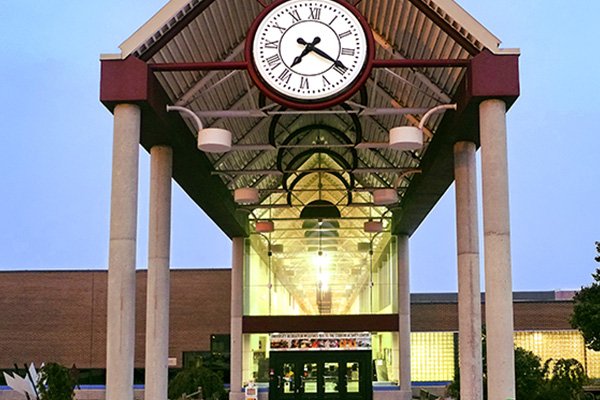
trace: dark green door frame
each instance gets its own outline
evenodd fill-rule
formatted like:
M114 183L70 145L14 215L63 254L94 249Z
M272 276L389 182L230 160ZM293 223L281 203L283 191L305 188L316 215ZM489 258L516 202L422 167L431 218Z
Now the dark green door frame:
M270 351L269 388L269 400L372 400L372 362L371 351Z

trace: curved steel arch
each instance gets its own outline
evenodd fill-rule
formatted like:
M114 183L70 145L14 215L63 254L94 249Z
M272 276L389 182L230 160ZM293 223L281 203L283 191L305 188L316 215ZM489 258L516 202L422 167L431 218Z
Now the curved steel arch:
M326 130L330 132L347 144L352 144L351 140L345 133L338 129L324 124L311 124L300 128L290 134L282 143L282 145L287 145L293 139L305 133L318 129ZM278 170L283 171L283 156L287 149L278 149L276 164ZM352 167L347 167L353 169L358 167L358 155L355 148L349 148L352 155ZM297 157L296 155L288 165L288 169L293 168L292 164ZM342 156L340 153L327 149L324 150L329 150L328 154L333 153ZM305 151L299 154L303 154L311 150L315 150L319 149L318 146L316 148ZM332 158L336 158L332 156Z
M329 174L333 176L342 182L346 188L348 193L348 204L352 203L352 189L354 185L354 179L352 175L350 175L351 179L350 183L345 179L341 173L333 171L324 170L323 173ZM315 171L307 171L301 173L294 179L290 185L289 189L284 187L287 192L286 199L288 205L292 207L292 194L291 192L296 185L303 179L307 176L316 173ZM284 182L284 186L288 186Z

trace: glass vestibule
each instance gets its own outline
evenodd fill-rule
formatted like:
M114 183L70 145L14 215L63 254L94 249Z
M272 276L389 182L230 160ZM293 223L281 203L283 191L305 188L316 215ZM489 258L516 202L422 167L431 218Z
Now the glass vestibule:
M244 315L251 316L280 315L341 315L364 314L388 314L397 312L397 247L395 238L385 231L375 235L368 235L363 238L343 240L342 232L337 239L338 246L308 246L293 247L286 241L286 245L278 245L278 239L274 233L269 235L255 234L245 241L244 283Z

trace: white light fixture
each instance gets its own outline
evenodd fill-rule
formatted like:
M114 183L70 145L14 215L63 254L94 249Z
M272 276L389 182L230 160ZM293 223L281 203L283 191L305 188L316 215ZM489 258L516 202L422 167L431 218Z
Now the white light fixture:
M255 228L256 232L263 233L269 233L274 231L274 225L273 221L257 221L255 225Z
M452 109L456 110L456 104L446 104L444 105L436 106L425 113L417 127L409 126L395 127L390 130L389 135L389 147L398 150L416 150L421 148L423 144L423 131L424 125L427 120L432 114L441 110Z
M394 204L398 202L398 191L394 188L383 188L381 189L377 189L372 192L373 198L373 203L376 205L387 205Z
M368 233L378 233L383 231L383 225L382 221L373 221L371 220L364 223L364 231Z
M221 153L230 151L232 144L232 135L230 131L220 128L204 128L198 116L191 110L187 108L179 106L171 106L167 105L167 111L179 111L192 118L196 123L198 131L197 146L199 150L209 153Z
M239 204L253 204L258 203L259 199L259 193L258 189L254 188L239 188L234 190L234 201Z

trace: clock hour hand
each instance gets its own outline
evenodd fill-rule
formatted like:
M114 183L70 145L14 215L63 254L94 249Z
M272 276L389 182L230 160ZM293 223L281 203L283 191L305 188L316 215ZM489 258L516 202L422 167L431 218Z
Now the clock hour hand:
M305 47L300 55L296 57L295 58L290 66L290 68L296 65L302 61L303 57L307 55L310 52L314 50L314 46L320 42L322 40L318 36L314 38L312 43L307 43L304 39L300 38L297 39L297 42L302 45L305 45Z

